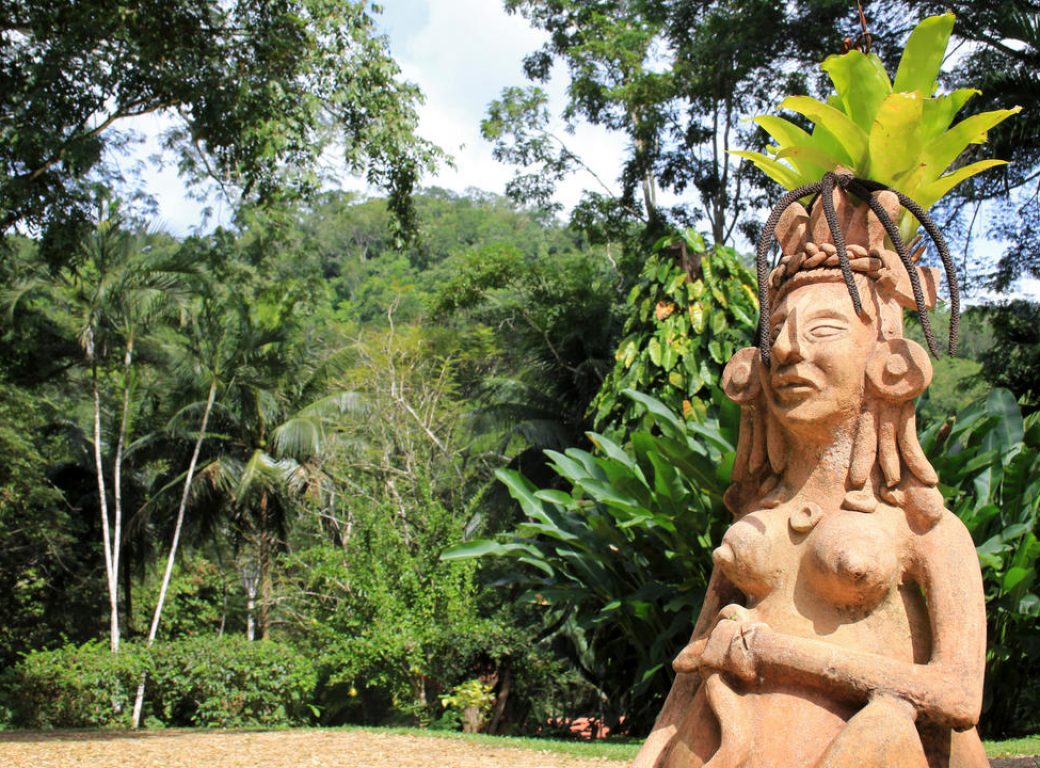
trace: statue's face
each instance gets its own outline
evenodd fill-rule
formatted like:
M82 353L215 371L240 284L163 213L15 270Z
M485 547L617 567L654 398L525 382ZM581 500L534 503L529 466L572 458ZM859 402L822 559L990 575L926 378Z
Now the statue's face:
M863 399L866 361L876 341L877 333L872 317L857 317L844 282L808 283L792 289L782 298L771 315L772 364L765 382L770 408L779 420L790 427L805 426L828 429L859 414ZM862 296L868 302L868 294Z

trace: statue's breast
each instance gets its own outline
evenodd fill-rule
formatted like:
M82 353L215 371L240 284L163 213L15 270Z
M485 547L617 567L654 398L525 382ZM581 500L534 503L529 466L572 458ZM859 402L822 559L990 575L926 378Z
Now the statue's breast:
M899 537L888 524L887 516L839 509L825 514L806 539L801 565L807 586L823 600L838 607L855 609L864 612L872 610L899 586L902 571L899 553Z
M779 509L763 509L745 515L733 523L726 532L720 545L713 553L713 560L716 567L721 569L729 581L750 598L752 602L763 598L780 588L797 562L786 533L786 520Z
M783 507L752 512L734 522L713 554L715 565L754 603L778 591L807 593L820 603L861 613L869 613L897 589L902 579L902 536L896 518L903 516L899 510L880 510L876 513L864 513L840 509L823 512L813 504L792 509Z

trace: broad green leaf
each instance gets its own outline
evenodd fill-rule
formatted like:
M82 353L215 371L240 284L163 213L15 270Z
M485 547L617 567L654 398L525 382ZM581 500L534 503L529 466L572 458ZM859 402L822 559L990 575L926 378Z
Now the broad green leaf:
M1032 569L1023 567L1011 567L1004 575L1001 586L1004 592L1010 592L1027 578L1033 574Z
M557 472L572 482L577 483L582 479L589 476L587 469L583 464L570 457L553 450L546 450L545 455L551 459L555 466Z
M536 498L534 494L537 489L533 484L519 473L513 470L498 469L494 475L505 485L514 499L519 502L523 510L528 517L546 523L551 523L544 511L540 500Z
M751 119L765 130L781 147L810 145L812 141L811 135L799 126L783 117L770 115L764 115Z
M1007 161L991 159L976 162L963 167L920 188L915 201L926 210L955 186L968 178L991 168L1006 165Z
M873 180L900 189L904 188L899 182L904 175L915 168L924 143L924 138L920 132L923 100L917 93L892 93L885 98L878 108L869 135L870 166L864 172ZM912 193L908 190L904 190L908 194Z
M822 178L825 173L833 171L842 163L837 159L823 150L813 146L796 146L779 149L775 158L786 160L797 169L803 178L814 179Z
M833 171L840 163L836 157L830 153L815 139L798 126L788 120L767 114L753 120L774 138L779 146L776 150L776 159L785 158L792 165L803 179L818 179L829 171Z
M537 491L534 495L538 499L566 508L570 506L574 500L570 495L562 491L551 489L543 489Z
M695 335L699 336L704 333L706 318L704 303L699 301L690 307L689 311L692 329Z
M487 539L478 539L454 545L445 549L440 558L442 561L462 560L488 556L503 556L517 550L517 547Z
M659 341L656 337L650 339L648 346L648 353L651 360L655 365L660 366L662 361L662 349Z
M586 435L594 445L611 459L631 469L638 469L637 465L632 457L613 441L606 437L600 434L592 432L586 432Z
M811 181L800 176L795 170L771 157L757 152L742 150L730 151L731 155L749 160L758 168L770 178L787 189L795 189Z
M978 90L970 88L956 90L950 93L924 99L921 129L922 135L930 139L944 133L954 121L956 116L966 103L974 96L979 94Z
M591 478L580 480L580 486L586 490L596 500L612 507L619 508L636 513L645 513L643 507L634 499L621 493L607 482Z
M543 535L555 540L565 542L572 542L579 541L579 537L572 533L552 523L525 522L518 525L516 529L516 534L523 537L533 537L539 535Z
M713 360L717 363L722 364L726 362L723 358L722 353L721 345L718 340L711 340L708 345L709 352Z
M955 16L948 11L946 14L925 18L912 31L903 52L893 86L895 92L910 92L917 91L926 96L931 96L935 89L948 42L954 25Z
M862 167L868 147L867 133L842 112L811 97L805 96L792 96L784 99L779 107L789 109L805 116L814 122L817 130L821 127L836 140L846 156L841 158L850 168L857 170Z
M923 148L922 161L934 168L936 174L943 173L960 155L971 144L977 144L985 142L989 130L1011 116L1021 111L1021 107L1015 107L1011 109L995 110L970 116L952 127L949 131L933 140Z
M625 396L642 405L655 417L658 424L668 424L675 430L681 433L685 426L684 422L661 402L655 398L635 390L627 389L622 392Z
M688 249L696 253L704 253L706 248L703 236L697 231L691 228L687 228L682 231L681 236L687 245Z
M711 317L710 326L713 334L716 335L720 334L726 330L728 324L725 313L719 312L714 312Z
M518 558L519 562L525 563L542 571L551 578L554 578L556 574L554 569L547 563L543 559L532 557L523 556L523 557Z
M892 86L882 61L874 54L864 54L859 51L854 50L842 55L832 55L822 63L821 68L828 73L843 104L845 113L864 131L869 131L882 102L892 91Z
M983 451L997 451L998 455L1005 454L1014 445L1021 442L1024 436L1024 425L1020 408L1014 395L1007 389L999 387L989 393L986 399L986 406L989 413L996 417L993 425L986 435L983 441Z

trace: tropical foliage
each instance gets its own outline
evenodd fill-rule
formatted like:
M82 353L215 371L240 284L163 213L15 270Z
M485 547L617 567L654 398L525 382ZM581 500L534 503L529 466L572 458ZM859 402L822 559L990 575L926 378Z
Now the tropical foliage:
M669 660L689 632L726 517L722 504L736 433L736 411L715 388L723 362L750 338L756 308L745 258L724 244L753 235L773 182L724 152L739 143L761 148L761 131L738 118L774 105L782 92L815 93L809 65L837 48L851 18L849 3L511 0L506 5L549 34L524 67L535 88L506 90L483 126L500 159L525 167L505 198L485 192L416 191L419 175L442 155L415 132L420 93L402 79L367 3L317 0L52 3L16 0L0 16L0 164L0 286L5 320L0 336L0 725L101 727L402 723L543 734L585 714L635 734L646 728L669 682ZM1029 356L1006 341L1028 337L1028 306L1013 326L973 308L962 328L968 361L936 364L937 385L920 409L950 505L973 527L984 563L993 637L990 676L1009 696L986 699L992 730L1008 733L1037 726L1035 680L1036 426L1002 391L943 426L998 374L1028 410L1036 406ZM939 77L956 91L969 72L989 89L964 107L1035 104L1034 28L1015 2L958 4L958 34L975 43ZM232 224L181 238L148 229L149 178L124 161L136 115L150 112L170 129L162 150L192 190L219 188ZM553 184L587 167L538 88L556 62L572 75L564 122L588 121L627 138L622 177L595 180L565 227L551 211ZM1003 183L1021 190L1037 167L1026 120L997 124L990 138L1019 165L957 188L983 199ZM870 4L884 63L911 25L906 3ZM321 169L333 151L388 199L336 191ZM1030 207L1005 227L1029 243ZM688 202L670 206L660 190L682 193ZM1006 263L1008 276L1031 262Z
M615 365L593 402L597 427L632 428L641 409L629 398L620 396L627 389L654 395L669 407L700 421L706 416L713 388L718 386L723 366L737 350L751 343L758 311L754 277L734 250L720 245L708 252L700 235L688 230L659 240L644 265L639 281L632 288L626 300L626 323L615 356Z
M1040 420L1034 415L1024 419L1010 391L998 388L947 422L935 425L923 435L922 444L939 474L947 506L966 523L976 543L986 585L987 615L989 623L984 728L994 736L1025 732L1040 728L1040 698L1030 682L1039 671L1037 661L1040 650L1040 539Z
M600 690L601 715L612 729L643 730L649 726L671 681L670 659L689 635L711 571L711 553L728 520L721 498L728 484L739 420L738 409L714 389L723 420L700 423L678 416L657 400L629 389L623 394L645 413L644 427L633 431L625 448L600 434L589 434L597 453L574 448L562 453L547 451L551 465L569 490L540 490L516 471L501 470L498 476L522 508L526 518L506 540L477 539L451 548L443 555L448 561L485 556L507 557L515 564L508 580L523 586L525 597L538 607L546 631L559 636L577 668Z

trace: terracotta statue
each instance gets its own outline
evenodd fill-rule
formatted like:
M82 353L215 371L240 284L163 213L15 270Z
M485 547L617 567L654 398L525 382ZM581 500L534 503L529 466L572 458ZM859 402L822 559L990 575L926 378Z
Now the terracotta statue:
M934 305L938 275L887 249L885 221L832 183L829 222L820 196L809 214L798 202L786 208L775 229L783 257L763 282L769 321L762 347L740 350L727 366L722 384L728 396L743 407L740 440L727 505L736 518L713 555L715 567L691 641L675 660L676 679L653 731L633 764L638 768L977 768L989 766L975 728L981 708L986 626L982 580L973 543L964 525L943 506L936 475L917 441L913 401L929 384L933 370L926 351L903 335L903 309ZM876 204L895 220L901 203L893 192L874 192Z

